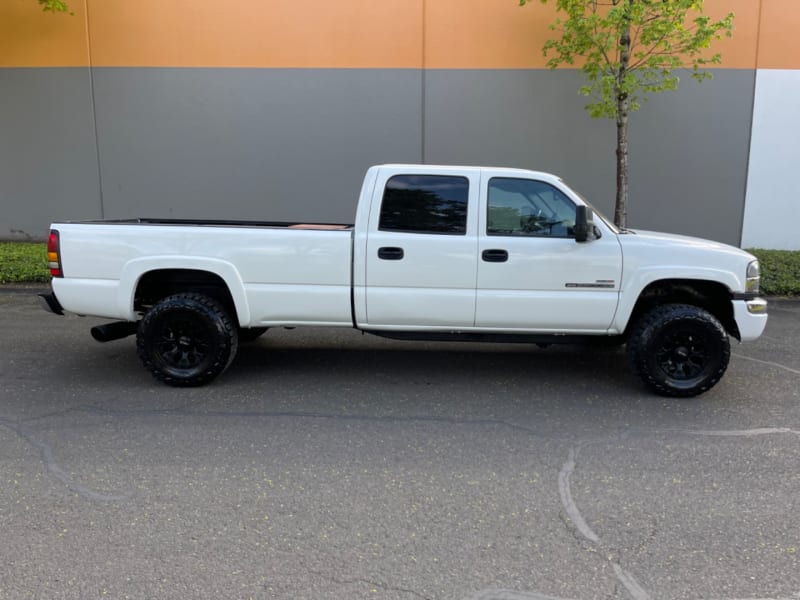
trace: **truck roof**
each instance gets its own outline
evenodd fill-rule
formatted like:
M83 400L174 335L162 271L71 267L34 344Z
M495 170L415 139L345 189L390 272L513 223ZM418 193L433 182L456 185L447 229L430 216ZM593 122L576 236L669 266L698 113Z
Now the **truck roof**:
M499 176L505 175L511 177L534 177L538 179L561 181L561 177L551 173L540 171L516 168L504 167L482 166L453 165L413 164L397 163L391 163L387 164L377 165L378 168L402 171L406 170L415 172L426 173L491 172L492 175Z

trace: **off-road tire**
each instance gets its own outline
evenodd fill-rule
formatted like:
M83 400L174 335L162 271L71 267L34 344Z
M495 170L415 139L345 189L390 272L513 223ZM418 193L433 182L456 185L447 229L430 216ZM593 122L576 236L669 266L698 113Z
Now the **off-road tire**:
M137 350L140 360L155 378L169 385L181 387L201 386L209 382L225 371L235 357L238 347L238 331L226 309L217 301L203 294L191 293L179 293L163 299L149 309L139 324L137 335Z
M728 335L721 323L709 312L696 306L683 304L666 304L655 307L641 316L631 329L627 344L628 358L632 369L651 390L662 396L687 398L701 394L710 389L721 379L727 368L730 357L730 344Z

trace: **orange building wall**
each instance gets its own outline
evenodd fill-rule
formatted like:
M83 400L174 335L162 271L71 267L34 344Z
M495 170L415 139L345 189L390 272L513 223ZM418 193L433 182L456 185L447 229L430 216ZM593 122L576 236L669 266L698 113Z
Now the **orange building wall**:
M0 3L0 67L97 66L319 68L543 68L542 43L550 34L547 27L554 17L553 8L535 3L520 9L515 0L341 0L334 2L303 3L296 0L229 0L222 2L187 0L71 0L73 15L43 14L35 0L14 0ZM723 52L723 68L800 68L800 0L707 0L708 13L718 17L732 10L737 15L733 39L720 41L714 49Z
M773 69L800 69L800 10L800 0L760 0L760 25L758 39L758 68Z

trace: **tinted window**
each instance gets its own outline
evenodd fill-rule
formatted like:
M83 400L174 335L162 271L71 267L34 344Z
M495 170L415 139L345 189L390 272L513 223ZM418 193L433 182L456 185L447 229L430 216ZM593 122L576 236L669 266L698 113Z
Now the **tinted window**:
M464 235L466 231L467 208L469 185L465 177L426 175L399 175L390 178L386 185L381 206L379 229L393 231Z
M487 235L543 236L552 237L572 237L575 220L575 205L567 196L549 184L539 181L509 178L492 178L489 183L488 196Z

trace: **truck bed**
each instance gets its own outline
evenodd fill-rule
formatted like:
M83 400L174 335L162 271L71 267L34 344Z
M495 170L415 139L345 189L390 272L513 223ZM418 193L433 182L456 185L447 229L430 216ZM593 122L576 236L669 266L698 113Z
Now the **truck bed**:
M167 219L131 219L123 220L54 223L52 227L60 232L64 278L54 281L54 289L64 306L76 313L129 320L134 319L131 295L143 273L166 268L214 272L226 282L237 304L240 325L249 327L307 324L311 314L316 317L312 325L352 326L351 279L352 226L343 224Z

